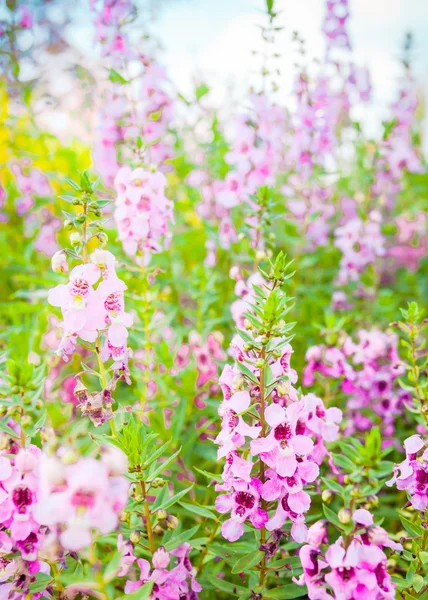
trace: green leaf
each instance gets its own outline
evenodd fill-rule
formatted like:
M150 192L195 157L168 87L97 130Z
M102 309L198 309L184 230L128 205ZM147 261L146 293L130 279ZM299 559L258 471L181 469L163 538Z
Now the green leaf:
M209 87L204 83L200 83L202 84L198 85L195 91L196 98L198 101L204 96L209 93Z
M220 475L211 473L205 470L194 467L195 470L203 475L209 479L220 483L221 481L222 483L222 476Z
M265 555L264 552L258 550L258 551L250 553L242 557L236 562L232 568L232 573L235 574L247 571L251 569L254 566L261 562L261 561Z
M325 516L329 522L335 525L340 529L343 530L343 526L340 522L337 515L325 504L323 504L323 511Z
M413 577L412 582L413 587L418 594L422 588L423 588L425 584L424 579L421 575L417 574L416 573Z
M193 488L194 484L191 485L191 486L179 492L170 498L168 498L158 507L158 511L160 509L166 509L170 507L175 504L178 500L186 494Z
M186 503L184 502L179 502L180 505L191 513L194 514L211 519L218 520L216 515L212 512L204 507L198 506L200 505Z
M406 518L400 515L399 516L400 520L404 528L411 536L415 536L419 537L424 535L424 529L420 526L412 522Z
M103 577L105 582L109 581L115 577L120 567L120 563L122 556L122 552L115 552L113 557L106 566Z
M49 583L53 580L52 576L46 574L41 572L40 572L36 574L36 581L30 584L29 589L29 591L35 594L35 593L44 591Z
M155 479L158 475L164 471L174 460L177 457L181 450L181 446L179 449L164 462L159 464L153 471L149 473L149 476L151 480Z
M296 584L291 584L287 585L282 585L281 587L272 589L266 592L264 592L263 597L270 598L274 598L278 600L290 600L307 595L307 590L306 586L299 586Z
M238 595L247 591L244 587L234 584L214 576L207 576L208 581L216 588L229 594Z
M166 550L169 551L190 540L196 533L200 527L200 525L198 525L174 537L164 544Z
M118 83L122 85L124 84L128 84L129 82L120 75L116 70L110 68L109 73L109 79L114 83Z

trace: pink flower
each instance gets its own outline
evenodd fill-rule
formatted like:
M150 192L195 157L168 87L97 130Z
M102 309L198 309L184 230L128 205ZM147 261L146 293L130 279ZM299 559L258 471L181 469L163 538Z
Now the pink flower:
M314 444L312 440L307 436L296 434L296 428L297 420L295 419L293 405L291 405L285 409L277 404L272 404L265 410L265 417L266 421L271 428L270 433L264 438L260 438L251 442L251 453L255 456L260 454L263 461L277 472L280 476L287 477L293 476L297 468L296 456L305 456L312 451Z
M233 542L240 538L244 532L244 528L243 523L249 518L254 527L260 529L265 525L268 520L268 516L266 512L259 507L261 484L259 480L254 478L248 483L239 481L235 481L233 485L234 489L233 493L218 496L216 500L216 510L221 513L226 513L231 512L231 518L224 522L222 526L222 534L228 541Z

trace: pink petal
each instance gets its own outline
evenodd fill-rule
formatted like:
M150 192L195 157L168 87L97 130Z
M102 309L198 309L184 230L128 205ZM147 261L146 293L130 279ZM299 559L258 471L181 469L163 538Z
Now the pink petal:
M127 328L120 324L113 324L109 327L108 334L108 339L111 345L119 348L126 345L128 334Z
M420 435L415 434L404 441L404 446L407 454L416 454L419 450L423 448L424 444L422 440Z
M372 525L373 523L373 517L369 511L365 509L359 509L355 511L354 512L352 518L357 523L366 526Z
M273 403L268 406L265 411L265 417L266 421L271 427L275 427L285 421L285 409L281 406L277 404Z
M58 307L62 307L68 302L69 296L68 285L60 284L54 288L50 289L48 293L48 301L50 305Z
M248 409L250 405L251 401L250 394L246 391L242 391L234 394L227 403L228 408L239 414Z
M297 454L305 455L309 454L312 450L314 446L312 439L307 436L301 435L297 435L292 438L292 445Z
M222 526L222 534L224 538L231 542L238 540L242 536L244 532L244 528L243 524L232 519L228 519Z

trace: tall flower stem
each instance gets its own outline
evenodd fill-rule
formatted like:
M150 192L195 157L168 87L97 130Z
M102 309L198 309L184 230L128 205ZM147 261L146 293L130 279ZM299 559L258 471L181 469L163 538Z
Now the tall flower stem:
M144 513L146 521L146 526L149 545L150 550L153 554L156 550L153 531L151 520L151 515L146 493L145 482L141 480L140 485L141 489L144 499Z

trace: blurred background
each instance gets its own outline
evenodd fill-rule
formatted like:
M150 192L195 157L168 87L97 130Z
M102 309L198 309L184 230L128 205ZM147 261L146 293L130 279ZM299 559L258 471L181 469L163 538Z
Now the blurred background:
M168 78L179 93L186 97L202 82L211 89L204 102L225 111L235 109L244 99L252 86L257 87L260 76L260 65L257 60L265 45L259 30L265 20L265 0L136 0L137 11L131 26L133 39L142 53L156 53L157 59L166 69ZM97 99L91 98L82 113L82 94L89 93L95 80L103 78L109 58L101 56L94 19L95 2L91 0L25 1L18 3L18 15L28 13L32 26L20 31L16 37L14 51L20 54L17 81L37 87L38 104L36 113L41 125L57 135L64 136L77 135L87 137L90 131L89 123ZM373 91L371 104L355 108L355 117L363 123L369 135L378 133L403 73L402 62L404 56L411 61L413 72L425 97L428 91L428 3L421 0L351 0L349 4L351 14L347 24L354 63L370 68ZM276 0L274 9L281 14L277 20L282 29L275 32L274 51L279 54L278 90L273 92L282 104L291 104L296 64L323 61L325 53L325 36L321 33L326 4L321 0L303 0L296 3L289 0ZM1 0L0 19L5 25L11 17L10 7L17 3L12 0ZM10 52L8 37L0 29L2 51ZM75 77L81 80L82 85L75 85ZM4 53L2 67L7 68Z

